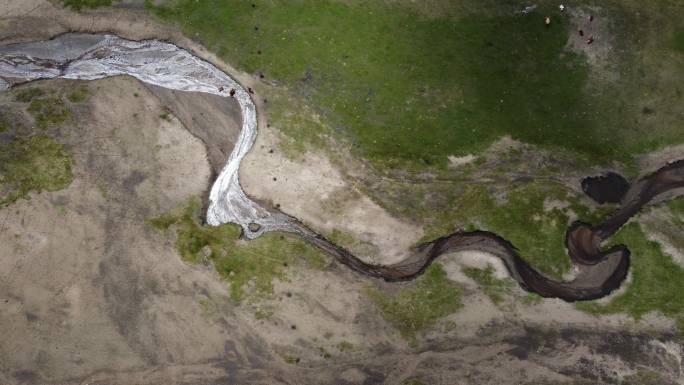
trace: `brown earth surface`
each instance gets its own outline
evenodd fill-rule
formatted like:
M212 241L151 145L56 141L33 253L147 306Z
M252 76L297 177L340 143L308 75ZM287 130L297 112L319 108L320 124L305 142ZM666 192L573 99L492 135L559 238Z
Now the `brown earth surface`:
M75 179L69 188L58 192L37 194L0 211L0 331L0 384L181 384L280 383L399 384L414 377L427 384L613 383L647 365L662 374L664 383L681 383L681 349L674 334L672 321L652 314L638 323L624 316L592 317L559 300L547 300L537 304L496 306L469 279L458 272L470 255L492 259L479 253L457 253L442 257L449 277L465 286L463 310L447 317L411 346L396 334L365 295L368 284L390 285L358 276L334 263L323 270L288 271L289 281L276 283L275 296L261 305L275 308L273 319L257 320L251 304L236 304L229 299L228 287L211 268L184 264L175 250L173 236L152 230L144 221L176 207L190 196L204 194L219 161L231 144L231 133L209 146L201 140L217 121L230 128L239 118L230 114L213 115L213 109L224 107L206 100L189 97L179 106L166 95L151 92L131 78L120 77L87 83L92 98L76 111L69 138L62 138L75 154ZM111 31L128 38L163 38L192 49L248 86L257 80L234 70L190 40L133 9L118 9L77 14L59 9L50 2L34 0L0 0L0 42L40 40L68 30L90 32ZM40 85L60 92L83 83L51 80ZM335 349L344 340L355 347L346 353ZM158 117L168 107L173 113L169 122ZM290 365L284 357L298 357L300 362ZM331 358L322 357L321 347L333 354ZM2 95L2 105L11 105L7 95ZM192 111L204 111L205 117L195 116Z

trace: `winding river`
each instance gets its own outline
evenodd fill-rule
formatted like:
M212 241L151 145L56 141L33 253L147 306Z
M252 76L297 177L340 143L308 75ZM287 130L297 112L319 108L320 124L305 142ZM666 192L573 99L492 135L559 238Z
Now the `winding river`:
M571 281L558 281L541 274L521 258L514 246L496 234L484 231L457 232L427 243L417 248L408 259L392 265L373 265L367 263L308 228L295 218L279 212L270 212L248 198L240 186L238 172L241 161L253 145L257 132L256 108L247 91L228 75L210 63L175 45L156 40L130 41L113 35L75 34L70 33L59 36L51 40L0 46L0 91L34 80L57 78L91 80L120 75L131 75L143 82L175 90L207 93L237 99L242 113L243 126L230 157L211 188L206 221L215 226L226 223L235 223L241 226L246 237L252 240L265 232L278 231L296 233L352 269L366 275L391 281L410 280L421 274L434 259L443 254L466 250L485 251L501 259L514 279L525 289L545 297L556 297L568 301L587 300L603 297L619 287L627 275L630 263L630 253L626 246L616 246L604 251L601 246L646 204L662 193L684 186L684 160L669 164L633 184L626 194L621 207L602 224L595 226L576 222L566 233L566 244L569 255L578 272Z

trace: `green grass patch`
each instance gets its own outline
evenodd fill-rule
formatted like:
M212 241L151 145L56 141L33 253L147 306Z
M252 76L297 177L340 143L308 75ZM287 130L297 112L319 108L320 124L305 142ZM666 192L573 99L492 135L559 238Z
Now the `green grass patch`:
M681 53L684 53L684 25L681 30L675 32L673 41L674 49Z
M72 166L73 160L69 152L52 138L45 136L33 136L28 138L15 138L6 144L0 144L0 207L8 205L22 198L26 198L29 192L56 191L67 187L73 180Z
M285 92L279 91L274 88L270 88L269 102L267 106L266 111L270 124L285 134L280 143L280 147L288 158L294 159L304 154L308 147L320 149L325 148L326 142L326 135L330 135L331 131L321 120L320 116L316 115L300 98L294 97Z
M254 314L256 320L265 320L270 319L273 315L274 314L273 310L269 309L257 309Z
M289 355L281 355L281 356L286 364L295 365L299 363L300 362L300 358L295 356Z
M321 252L296 237L272 233L267 234L255 240L246 242L239 240L241 231L237 225L224 225L216 227L201 225L199 219L200 199L192 199L182 208L172 213L167 213L148 221L149 225L160 230L174 228L177 237L176 246L179 253L184 260L190 263L212 263L222 278L230 283L230 292L232 300L239 301L245 298L256 299L273 294L273 279L283 280L287 279L286 271L288 266L322 268L327 261Z
M370 289L369 294L374 303L378 306L384 318L397 329L404 338L413 340L418 332L432 326L440 319L459 310L462 306L460 301L461 291L457 285L449 280L442 266L438 264L432 264L419 278L392 292L386 292L379 289Z
M556 183L528 182L524 183L513 183L504 190L495 190L484 184L464 184L460 187L449 186L443 187L429 186L430 190L420 194L406 195L405 204L398 208L402 217L414 217L426 224L426 234L422 241L428 241L452 232L457 228L469 230L480 229L491 231L510 241L533 267L553 277L559 278L571 268L571 262L566 253L564 242L566 231L574 213L579 219L596 224L606 214L602 211L593 211L582 204L580 198L573 192ZM423 198L430 195L429 201ZM562 204L554 206L554 202Z
M158 230L167 230L171 225L175 224L178 220L178 215L173 213L166 213L156 217L148 220L147 223L151 226Z
M160 112L159 118L168 122L171 122L171 116L169 112L169 111L164 110L161 114Z
M73 91L67 95L67 98L70 102L75 103L82 103L86 101L90 95L88 89L85 87L81 87L76 90Z
M216 315L217 311L216 306L211 300L207 299L200 299L198 302L202 310L202 314L203 314L205 318L210 318Z
M12 122L10 121L10 117L5 113L4 112L0 111L0 133L2 133L6 132L12 128Z
M658 372L647 369L639 369L637 373L624 377L622 383L624 385L661 385L669 382L660 374Z
M684 197L679 197L672 200L667 203L668 207L671 211L675 220L684 228Z
M511 279L500 279L495 277L494 272L495 272L494 267L489 263L485 269L467 267L462 269L464 274L479 284L482 288L487 296L491 299L493 303L498 304L502 303L505 299L505 297L515 285Z
M353 351L355 347L354 346L351 342L347 341L341 341L337 346L338 350L341 352L349 352Z
M33 99L41 97L45 94L44 90L39 88L33 87L23 88L19 90L15 93L15 101L26 103L31 102Z
M48 97L44 98L32 98L27 110L34 118L37 126L42 129L46 129L49 127L59 125L63 123L71 116L71 112L60 98L56 97Z
M352 141L355 150L378 166L418 169L446 166L448 155L461 155L482 150L494 140L504 135L547 148L564 148L599 163L629 159L632 153L654 146L666 139L681 141L683 137L672 127L663 128L667 134L656 142L644 141L637 124L619 114L620 106L631 102L634 90L630 83L619 82L614 94L587 93L589 69L584 57L564 50L570 33L577 34L565 14L559 14L556 2L541 1L537 11L525 16L519 14L520 2L485 2L462 0L452 6L462 13L444 12L445 16L426 16L407 7L388 4L384 1L344 2L329 0L316 1L256 0L250 2L215 0L176 0L163 7L151 7L161 18L175 23L190 36L197 36L212 50L228 61L251 73L263 72L267 78L310 106L323 124L304 124L303 128L287 133L296 136L294 142L316 140L325 127ZM604 113L607 105L617 118L607 127ZM287 111L297 111L297 102L284 101ZM551 27L544 26L543 17L548 14L552 19ZM629 44L641 47L635 37ZM288 119L301 120L294 112ZM616 135L626 139L612 140ZM476 14L466 10L477 8Z
M105 6L109 6L112 4L112 0L62 0L63 6L77 10L88 9L92 9Z
M668 224L664 226L658 226L652 230L661 234L666 237L666 238L671 245L681 251L684 251L684 198L680 197L670 201L666 204L670 211L667 219ZM646 228L650 231L652 228Z
M650 311L657 311L666 316L679 318L684 316L684 299L681 295L684 290L684 269L663 252L658 243L647 239L646 235L638 223L629 223L612 239L613 244L626 244L632 253L631 266L632 282L628 285L625 293L615 298L606 305L599 304L595 302L584 302L577 305L581 309L596 314L626 313L638 320Z

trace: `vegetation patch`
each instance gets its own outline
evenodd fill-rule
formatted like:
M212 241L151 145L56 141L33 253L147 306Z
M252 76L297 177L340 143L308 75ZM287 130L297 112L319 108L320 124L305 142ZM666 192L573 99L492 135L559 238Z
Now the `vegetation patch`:
M88 98L89 96L89 92L87 88L85 87L81 87L76 90L68 94L67 98L70 102L75 103L81 103L85 102Z
M678 226L684 229L684 197L680 197L672 200L667 203L667 207L672 211L673 219Z
M354 346L351 342L347 341L341 341L337 346L340 352L348 352L353 351L355 347Z
M406 6L382 1L316 1L256 0L248 2L213 0L177 0L160 7L150 6L161 18L177 23L188 35L200 38L211 50L248 72L262 74L290 97L269 93L269 101L290 106L283 111L296 111L300 101L311 107L319 121L288 133L296 136L294 143L318 139L328 128L353 142L355 150L378 166L420 170L433 167L447 167L447 156L476 153L504 135L545 148L566 149L595 162L626 161L635 153L682 140L675 122L654 130L641 128L642 121L625 118L625 109L637 93L671 95L673 80L651 93L633 68L658 69L638 56L615 52L614 60L629 62L624 73L636 82L616 82L609 93L589 91L589 68L584 56L565 50L569 36L578 33L569 21L569 13L560 13L555 2L541 1L536 11L522 16L519 2L443 1L438 5L459 11L427 16ZM681 8L670 7L667 19L654 7L633 8L617 2L609 2L607 16L647 14L656 34L669 29ZM615 30L634 50L645 49L639 32ZM684 79L684 71L673 69L671 76ZM544 15L551 15L551 26L544 26ZM641 107L634 111L634 117L641 116ZM287 119L301 119L295 113ZM274 109L275 117L284 115ZM634 28L635 23L623 23Z
M283 357L284 362L291 365L295 365L299 363L300 362L300 358L295 356L289 355L283 355L281 354L282 359Z
M480 285L486 294L495 304L499 304L503 302L506 296L514 286L512 279L500 279L495 277L494 272L495 272L494 267L489 263L485 269L469 267L463 268L462 270L465 275L472 279Z
M214 227L200 224L199 213L201 204L198 198L192 198L185 206L175 212L164 214L147 222L153 227L162 230L173 228L176 234L176 247L183 260L193 264L202 263L212 264L223 279L230 283L230 292L232 300L239 301L245 298L256 299L273 295L273 279L287 280L286 270L288 266L306 266L312 268L322 268L327 261L322 253L302 240L291 236L272 233L265 234L257 239L246 242L240 239L241 229L236 225L225 225Z
M418 332L431 326L440 319L459 310L462 306L460 301L461 289L454 283L450 281L441 265L435 263L426 269L425 273L415 280L392 292L375 289L369 289L370 297L380 310L384 318L397 329L404 338L413 340Z
M77 10L88 9L92 9L105 6L109 6L112 4L112 0L62 0L63 6Z
M56 97L48 97L44 98L32 98L27 110L34 118L38 127L42 129L46 129L51 126L59 125L63 123L71 116L71 112L60 98Z
M604 305L594 302L583 302L576 305L581 309L596 314L626 313L637 319L652 311L656 311L666 316L678 318L684 317L684 299L681 295L684 290L684 269L663 252L659 244L649 240L638 223L632 222L624 227L612 240L612 244L624 244L628 246L631 252L631 269L632 281L628 285L625 292Z
M681 53L684 53L684 27L682 27L682 29L678 31L675 32L674 39L674 48Z
M665 237L666 241L678 250L684 251L684 198L680 197L679 198L669 201L666 206L670 211L666 213L659 210L659 216L662 215L666 221L666 222L660 224L648 223L646 225L645 230L659 234Z
M34 99L44 96L45 93L43 89L34 87L27 88L23 88L19 90L15 93L15 101L26 103L30 102Z
M164 109L159 115L160 119L164 120L168 122L171 122L171 116L170 112L166 109Z
M0 111L0 134L4 133L10 130L13 126L10 116L5 112L4 111Z
M571 268L571 262L566 252L564 243L565 233L570 223L576 218L591 223L598 223L608 209L593 211L581 203L580 197L574 192L557 183L537 182L514 182L504 188L498 188L485 184L465 183L459 186L449 185L429 185L423 190L418 190L401 197L402 204L390 208L402 217L415 218L426 225L426 234L422 241L429 241L459 229L472 230L479 229L491 231L512 242L526 260L537 269L551 276L559 278ZM423 199L428 195L432 199Z
M27 138L21 137L15 138L6 144L0 144L0 207L8 205L21 198L26 198L29 192L56 191L65 188L73 181L72 167L73 159L67 150L53 139L47 136L33 136Z
M327 142L327 136L332 132L316 113L299 98L291 95L274 87L266 88L269 93L269 102L266 111L270 124L284 134L281 139L280 146L286 156L294 160L305 153L309 147L320 149L325 149Z
M660 374L658 372L647 369L639 369L637 373L624 377L622 383L624 385L659 385L667 383L666 379Z

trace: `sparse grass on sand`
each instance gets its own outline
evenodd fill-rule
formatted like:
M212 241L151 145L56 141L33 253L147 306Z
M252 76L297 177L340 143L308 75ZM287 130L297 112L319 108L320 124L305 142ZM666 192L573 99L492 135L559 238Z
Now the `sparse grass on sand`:
M223 279L230 283L231 298L237 302L245 298L258 299L273 293L273 279L287 280L287 267L292 266L322 268L326 262L326 257L314 247L295 237L273 233L267 234L255 240L244 242L239 240L241 231L237 225L224 225L213 227L201 224L199 219L200 201L194 197L183 207L173 212L161 215L148 221L151 226L159 230L174 229L176 236L176 246L181 257L189 263L211 263Z
M56 96L46 95L46 93L42 88L32 87L18 89L14 96L15 101L23 103L28 103L27 111L35 120L36 126L44 130L48 128L62 124L68 120L71 116L71 111L60 97Z
M500 279L495 277L494 272L494 267L489 263L486 268L482 269L478 268L470 267L463 268L463 273L470 278L477 282L488 297L496 304L502 303L505 299L505 297L514 286L516 284L510 279Z
M460 301L461 291L456 284L450 281L441 265L436 263L429 266L423 275L392 292L386 291L376 288L369 289L370 297L380 310L384 318L397 329L404 338L414 340L417 333L435 324L439 319L457 311L463 306Z

